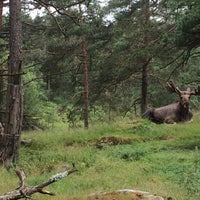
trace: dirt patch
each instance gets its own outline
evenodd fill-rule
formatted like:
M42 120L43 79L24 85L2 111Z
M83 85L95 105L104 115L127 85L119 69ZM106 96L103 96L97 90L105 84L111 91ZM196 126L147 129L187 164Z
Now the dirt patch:
M156 138L158 140L169 140L173 139L173 136L169 135L162 135Z
M126 137L122 136L124 137L120 136L105 136L103 137L102 137L98 140L97 141L95 145L96 147L100 149L104 147L104 146L111 145L116 145L129 144L133 141L138 141L141 139L137 136L138 137Z

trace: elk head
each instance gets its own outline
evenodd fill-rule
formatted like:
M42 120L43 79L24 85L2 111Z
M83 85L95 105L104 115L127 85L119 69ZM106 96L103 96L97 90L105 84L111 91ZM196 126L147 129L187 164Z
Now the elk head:
M180 103L185 109L189 109L189 102L191 95L200 95L200 86L199 86L195 89L191 91L191 89L190 88L186 88L188 89L183 91L181 90L176 86L175 85L173 82L174 81L170 81L168 82L167 83L167 87L168 91L172 92L173 93L177 93L179 95L180 99Z

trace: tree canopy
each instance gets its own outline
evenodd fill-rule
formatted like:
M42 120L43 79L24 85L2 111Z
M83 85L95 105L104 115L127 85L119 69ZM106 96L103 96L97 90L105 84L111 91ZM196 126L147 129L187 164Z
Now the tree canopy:
M24 77L24 125L36 124L41 127L45 127L57 120L63 120L71 126L82 126L84 115L84 59L82 45L84 34L87 54L88 80L88 101L89 123L101 120L110 120L117 116L128 116L139 115L141 109L164 104L173 100L175 96L170 96L165 89L166 80L172 79L182 86L195 87L199 82L199 49L200 39L199 28L200 8L198 0L194 1L183 0L179 1L151 0L122 1L114 0L105 1L91 0L61 1L41 0L22 1L22 22ZM8 55L7 43L9 26L8 13L3 16L3 22L1 34L1 73L6 74L7 67L5 63ZM1 110L4 114L6 98L2 99ZM6 76L4 76L2 90L6 89ZM197 97L193 102L194 107L198 105Z

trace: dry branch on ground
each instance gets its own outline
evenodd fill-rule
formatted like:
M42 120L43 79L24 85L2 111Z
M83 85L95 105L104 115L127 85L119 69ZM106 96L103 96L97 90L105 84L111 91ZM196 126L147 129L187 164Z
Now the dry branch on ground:
M33 199L31 197L32 194L37 193L45 194L50 195L55 195L55 194L51 192L44 189L47 186L53 183L58 181L74 172L78 171L73 163L73 167L70 169L60 173L58 173L49 178L48 180L41 183L37 185L33 186L29 186L26 181L26 176L23 170L19 169L15 171L19 179L19 186L14 190L6 193L2 195L0 195L0 200L15 200L23 198L29 199Z

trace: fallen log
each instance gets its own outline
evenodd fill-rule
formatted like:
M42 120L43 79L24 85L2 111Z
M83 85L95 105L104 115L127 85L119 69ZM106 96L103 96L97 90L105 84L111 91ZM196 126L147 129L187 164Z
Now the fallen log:
M72 173L77 171L77 169L73 163L73 167L70 169L60 173L58 173L49 178L48 180L41 183L37 185L33 186L29 186L26 181L26 176L23 170L19 169L15 171L19 179L19 187L12 191L6 193L2 195L0 195L0 200L15 200L23 198L29 199L33 199L31 197L32 194L37 193L45 194L50 195L55 195L55 194L51 192L44 189L47 186L64 178Z

